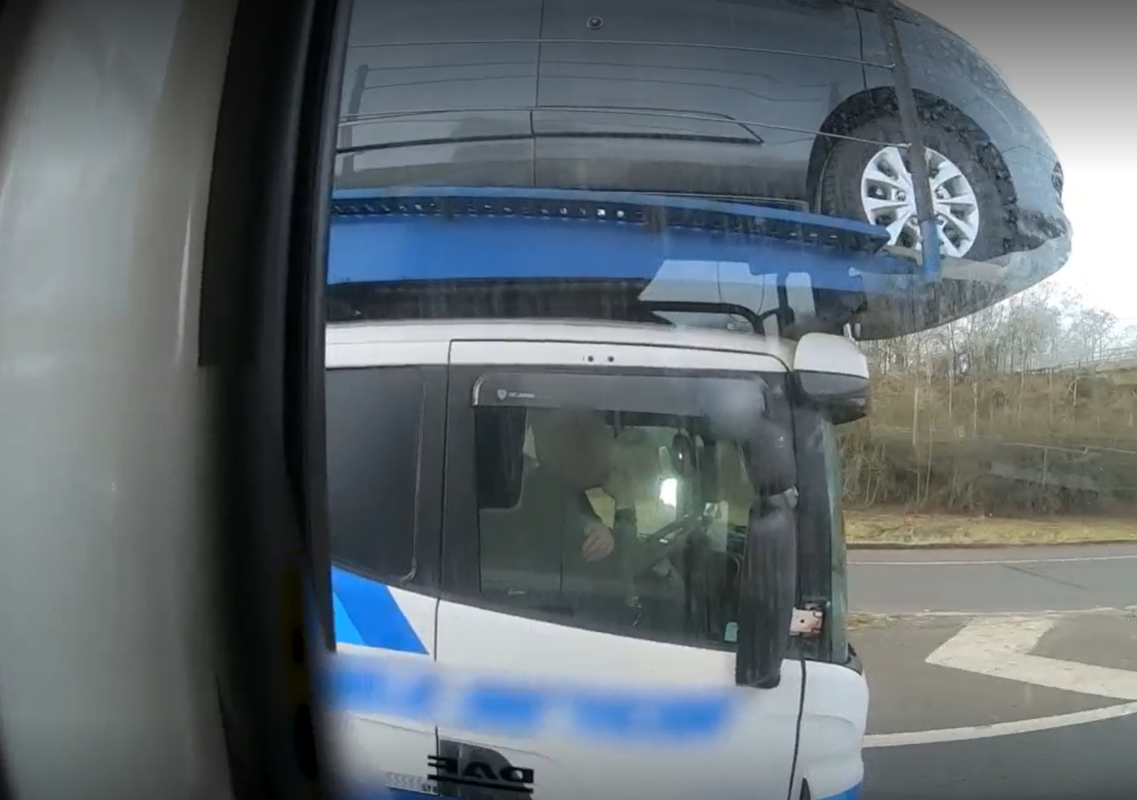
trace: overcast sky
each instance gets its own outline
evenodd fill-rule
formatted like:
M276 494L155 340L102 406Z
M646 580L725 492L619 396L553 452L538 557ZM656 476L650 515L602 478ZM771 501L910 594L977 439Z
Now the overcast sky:
M1054 143L1065 170L1065 204L1075 229L1073 252L1067 266L1051 280L1076 289L1090 304L1113 312L1126 323L1137 323L1137 112L1134 108L1137 86L1137 2L1131 0L1048 3L1005 0L948 2L944 0L903 0L907 5L924 13L966 38L1000 69L1013 91L1035 113Z

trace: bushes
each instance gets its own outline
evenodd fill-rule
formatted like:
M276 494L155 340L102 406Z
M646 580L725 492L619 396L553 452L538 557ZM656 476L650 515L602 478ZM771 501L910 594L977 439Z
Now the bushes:
M847 503L852 507L889 505L931 511L1004 515L1089 513L1118 514L1137 509L1137 389L1099 375L1055 372L923 378L888 373L874 378L870 417L841 429L839 438Z

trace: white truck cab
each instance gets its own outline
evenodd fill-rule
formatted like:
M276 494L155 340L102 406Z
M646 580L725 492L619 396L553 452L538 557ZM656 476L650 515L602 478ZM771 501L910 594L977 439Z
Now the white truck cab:
M853 340L811 332L794 341L759 335L653 325L542 320L445 321L336 323L327 332L328 475L337 651L333 676L339 755L352 790L394 796L566 800L638 796L683 800L705 797L774 800L856 798L862 781L861 745L868 706L867 686L845 633L845 556L834 426L864 416L867 406L868 363Z

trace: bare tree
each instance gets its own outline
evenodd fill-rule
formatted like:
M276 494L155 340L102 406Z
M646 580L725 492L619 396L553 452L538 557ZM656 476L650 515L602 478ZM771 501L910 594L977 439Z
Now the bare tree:
M917 359L925 370L930 359L935 374L942 376L960 372L964 363L967 374L975 375L1020 372L1078 365L1097 359L1112 348L1137 345L1137 324L1121 327L1115 315L1103 310L1087 307L1074 291L1043 283L964 319L939 328L892 340L872 343L865 349L879 372L904 374L912 370Z

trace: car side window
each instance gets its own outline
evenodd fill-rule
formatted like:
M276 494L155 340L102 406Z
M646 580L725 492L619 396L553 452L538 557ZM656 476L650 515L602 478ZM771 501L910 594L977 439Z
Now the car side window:
M331 548L333 562L342 567L382 579L397 580L409 577L414 568L418 477L423 409L424 378L419 367L379 367L362 369L329 369L326 382L327 460Z

